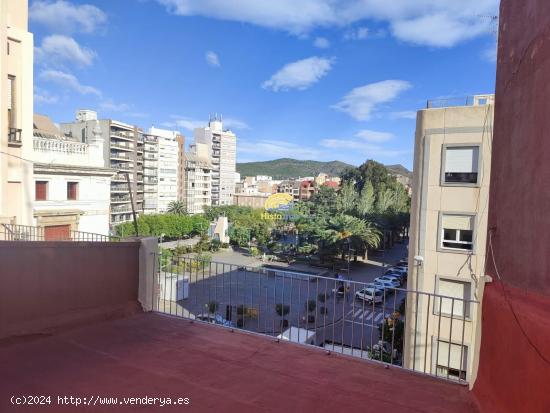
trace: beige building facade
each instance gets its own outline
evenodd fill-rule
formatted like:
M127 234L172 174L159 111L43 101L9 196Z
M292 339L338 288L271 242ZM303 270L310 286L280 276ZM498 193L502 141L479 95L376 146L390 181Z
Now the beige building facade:
M10 223L30 225L32 220L33 187L32 183L33 165L28 160L33 152L33 35L28 32L28 0L1 0L0 5L0 94L1 98L0 131L0 223Z
M485 263L487 235L487 210L489 191L494 104L494 95L478 95L473 98L468 106L428 108L417 113L409 250L409 266L408 289L421 292L409 294L407 298L404 362L405 367L452 379L474 382L477 369L480 339L481 298L485 281Z
M255 208L264 208L266 201L270 194L247 194L239 193L234 195L234 204L238 206L248 207Z

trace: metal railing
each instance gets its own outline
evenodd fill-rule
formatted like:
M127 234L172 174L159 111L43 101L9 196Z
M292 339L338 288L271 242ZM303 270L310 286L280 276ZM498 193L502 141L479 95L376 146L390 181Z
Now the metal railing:
M19 145L23 144L22 143L22 139L21 137L22 129L15 128L9 127L8 130L8 144Z
M400 367L433 376L464 383L468 381L472 364L473 348L470 347L474 336L472 317L476 314L478 302L399 288L381 288L373 300L368 299L370 284L348 280L343 280L306 271L273 266L249 267L185 257L176 258L159 255L153 295L153 306L156 311L196 321L202 321L233 329L240 329L274 338L280 341L289 341L347 355Z
M9 224L0 224L0 241L63 241L86 242L110 242L119 241L121 238L114 236L109 236L101 234L70 230L64 234L58 233L51 234L43 227Z
M433 108L457 107L460 106L480 106L490 104L494 104L494 95L472 95L474 96L457 97L453 97L436 99L428 100L426 106L428 109Z

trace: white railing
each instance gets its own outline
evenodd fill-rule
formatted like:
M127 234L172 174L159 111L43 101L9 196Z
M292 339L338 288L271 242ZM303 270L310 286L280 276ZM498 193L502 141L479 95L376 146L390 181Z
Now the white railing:
M33 142L33 147L35 151L44 152L55 152L62 153L83 155L87 155L88 151L88 144L84 143L70 141L66 141L57 139L50 139L46 138L34 137Z

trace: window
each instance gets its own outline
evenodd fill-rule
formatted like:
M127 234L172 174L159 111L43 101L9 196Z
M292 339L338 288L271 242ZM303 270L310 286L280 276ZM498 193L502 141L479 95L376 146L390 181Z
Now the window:
M78 196L78 182L67 182L67 200L77 200Z
M466 380L468 347L440 340L436 340L434 347L434 354L436 371L436 375L440 377L448 377L451 379L462 380Z
M458 146L454 147L446 146L444 149L444 170L443 183L448 184L478 184L479 146Z
M437 284L436 294L443 296L456 298L456 299L441 297L434 297L434 303L435 313L450 316L451 314L456 317L469 317L470 311L471 283L467 281L463 281L439 278Z
M8 120L8 127L14 128L16 127L15 122L15 111L16 107L15 96L15 76L8 75L7 89L7 98Z
M46 181L36 181L35 184L35 200L40 201L42 201L47 200L47 196L48 182Z
M443 214L441 221L441 244L442 248L470 251L473 251L473 228L474 216L462 215L457 215Z

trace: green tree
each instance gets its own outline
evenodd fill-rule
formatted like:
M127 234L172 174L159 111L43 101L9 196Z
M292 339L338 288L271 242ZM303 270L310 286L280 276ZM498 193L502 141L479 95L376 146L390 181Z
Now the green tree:
M167 211L168 213L182 215L186 214L186 209L184 203L180 201L170 201L167 207Z

